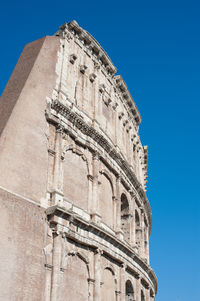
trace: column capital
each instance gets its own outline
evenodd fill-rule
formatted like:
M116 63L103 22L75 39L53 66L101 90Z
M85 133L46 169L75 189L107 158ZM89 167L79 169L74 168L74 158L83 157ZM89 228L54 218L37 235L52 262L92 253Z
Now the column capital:
M64 132L64 126L59 123L59 124L56 125L56 133L58 133L63 134Z
M89 181L93 182L94 178L94 176L89 174L88 173L87 177Z
M95 248L94 254L97 255L97 254L102 255L103 254L103 250L98 248L96 250Z
M122 175L120 174L119 173L116 177L116 181L119 183L121 181Z
M94 284L95 283L95 279L91 278L89 278L87 279L89 284Z
M94 151L92 155L93 160L97 160L97 162L100 158L100 156L99 152L95 151Z

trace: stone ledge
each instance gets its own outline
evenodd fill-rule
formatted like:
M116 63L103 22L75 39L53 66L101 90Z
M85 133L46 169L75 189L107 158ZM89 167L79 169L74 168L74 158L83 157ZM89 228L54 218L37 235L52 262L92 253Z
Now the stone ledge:
M140 274L145 284L146 283L152 283L156 293L157 289L157 279L153 271L149 265L141 258L135 252L132 247L125 242L120 240L114 235L108 232L99 225L98 225L93 222L89 222L85 220L81 217L71 211L65 209L65 208L57 206L53 206L46 209L46 213L48 217L50 224L59 225L59 226L67 237L79 243L90 247L94 249L98 249L100 244L104 253L117 262L123 264L125 257L127 262L126 265L128 269L138 275ZM71 228L69 222L79 226L79 229L82 229L81 234ZM93 233L92 237L86 236L87 233ZM112 246L114 246L115 251L112 250ZM133 266L134 262L138 267L134 265Z
M77 113L73 111L71 107L66 106L57 99L52 101L50 109L46 113L46 117L49 122L56 124L60 124L60 119L59 115L63 116L67 120L68 120L79 130L84 134L88 136L100 145L118 165L123 171L130 181L137 192L142 201L148 216L149 224L149 236L151 232L152 222L152 218L150 206L144 190L143 190L142 186L138 181L134 172L130 167L128 163L111 143L99 132L91 125L86 123ZM65 130L69 132L69 127L64 126ZM91 145L87 147L91 148Z

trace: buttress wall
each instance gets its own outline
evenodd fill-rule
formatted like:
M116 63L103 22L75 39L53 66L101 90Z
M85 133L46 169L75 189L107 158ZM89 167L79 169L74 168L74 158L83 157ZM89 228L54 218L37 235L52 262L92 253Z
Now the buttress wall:
M55 67L60 43L58 37L46 37L27 45L24 50L10 79L1 97L0 108L0 112L1 116L0 121L0 167L2 172L0 174L0 185L9 190L40 203L42 199L46 198L48 162L47 142L47 133L48 127L45 116L46 102L46 97L52 95L52 87L55 86L57 77Z

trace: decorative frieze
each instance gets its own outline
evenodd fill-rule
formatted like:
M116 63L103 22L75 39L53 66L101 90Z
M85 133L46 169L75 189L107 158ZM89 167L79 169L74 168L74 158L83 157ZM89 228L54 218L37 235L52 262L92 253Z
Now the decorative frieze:
M135 104L132 98L124 81L120 75L116 75L118 76L115 76L116 86L117 86L119 91L128 107L128 111L132 114L137 125L141 122L141 117Z

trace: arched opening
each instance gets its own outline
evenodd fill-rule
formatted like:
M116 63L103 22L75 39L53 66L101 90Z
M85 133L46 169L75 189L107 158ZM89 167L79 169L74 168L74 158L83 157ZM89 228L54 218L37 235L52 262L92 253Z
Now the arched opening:
M154 301L154 294L151 288L150 290L150 301Z
M103 272L102 279L102 300L105 301L114 301L115 299L115 281L113 273L109 268L105 268Z
M125 293L126 295L125 301L134 301L134 293L133 286L130 280L127 280L126 283Z
M87 265L79 256L75 255L70 255L72 256L68 256L67 263L67 268L63 275L62 282L62 284L60 288L60 292L61 300L69 300L73 301L77 300L86 301L88 300L88 281L89 275Z
M102 217L102 221L108 225L108 226L113 227L113 194L111 182L109 178L104 174L102 174L100 178L99 187L99 211Z
M148 260L148 225L145 217L144 222L144 248L146 260Z
M128 243L130 240L130 217L129 204L126 195L123 193L121 196L121 228L124 233L124 238Z
M145 301L145 296L143 290L141 290L141 301Z
M88 189L89 185L88 180L88 171L87 162L82 155L76 153L70 150L68 152L67 150L65 157L65 161L63 162L64 166L63 168L64 170L63 191L65 198L75 205L85 210L88 210Z
M137 210L135 210L135 234L136 244L139 248L140 246L142 235L142 230L140 226L140 220L139 215Z

